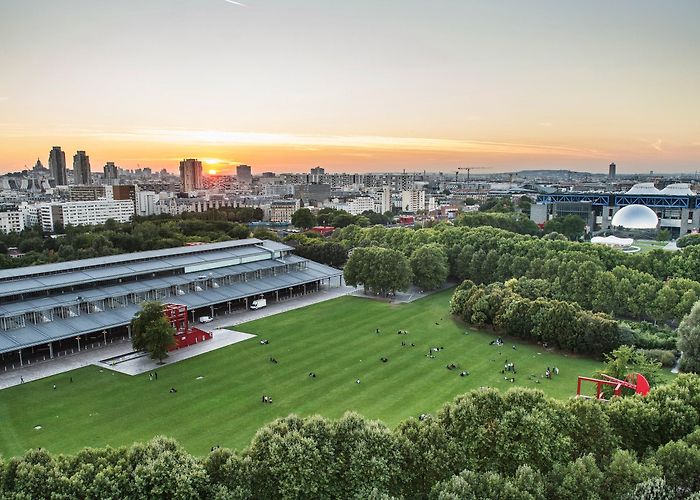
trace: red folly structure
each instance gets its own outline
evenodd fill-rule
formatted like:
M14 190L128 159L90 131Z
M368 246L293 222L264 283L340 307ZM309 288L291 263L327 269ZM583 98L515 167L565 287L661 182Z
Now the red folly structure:
M622 380L603 374L601 375L604 379L598 379L581 376L578 377L577 392L577 397L591 397L589 396L581 395L581 388L582 382L591 382L596 384L596 394L595 399L600 400L607 401L603 392L603 387L608 386L613 387L613 395L618 397L622 395L622 388L627 388L632 390L637 394L645 396L649 393L650 385L646 378L640 373L629 374Z
M189 328L188 312L187 307L183 305L170 303L163 306L163 312L175 330L176 344L169 350L174 350L201 342L212 338L212 334L195 327Z

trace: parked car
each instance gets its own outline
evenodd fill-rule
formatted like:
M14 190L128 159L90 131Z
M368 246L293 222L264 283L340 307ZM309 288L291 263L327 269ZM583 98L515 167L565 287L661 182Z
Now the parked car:
M203 323L201 324L212 322L214 318L210 316L203 316L199 318L199 323Z

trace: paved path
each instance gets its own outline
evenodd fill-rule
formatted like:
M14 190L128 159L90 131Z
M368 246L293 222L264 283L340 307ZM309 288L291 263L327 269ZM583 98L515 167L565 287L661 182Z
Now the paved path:
M359 297L383 301L387 301L390 303L409 303L419 299L452 287L456 286L456 283L446 283L438 289L429 291L422 291L413 285L405 292L398 292L391 298L365 294L361 287L354 291L353 295Z
M27 382L51 376L87 366L94 365L133 375L157 369L158 365L147 357L143 357L109 366L100 362L102 360L119 357L133 352L130 341L123 341L65 356L32 364L22 368L0 373L0 389L21 384L21 378ZM240 335L249 335L241 332L221 333L220 329L288 311L353 293L357 289L347 286L323 288L318 292L277 302L270 302L268 306L259 310L236 311L229 315L220 316L210 323L197 326L204 330L214 332L214 338L201 344L181 349L170 354L168 364L185 359L244 340Z
M171 352L165 362L166 366L187 359L221 348L255 337L255 335L226 329L217 329L213 331L213 338L209 340ZM164 366L151 359L147 356L141 356L121 362L117 361L112 365L112 361L95 363L99 366L128 375L138 375L146 372L155 371Z

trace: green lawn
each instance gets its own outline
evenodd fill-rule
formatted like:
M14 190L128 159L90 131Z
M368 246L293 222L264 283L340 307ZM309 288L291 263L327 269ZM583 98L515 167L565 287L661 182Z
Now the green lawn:
M663 249L668 243L668 241L643 240L642 240L635 240L632 246L636 246L640 248L640 252L643 253L656 249Z
M0 455L9 456L20 454L29 447L41 447L53 452L74 452L86 446L126 445L161 434L171 436L195 454L204 454L214 445L242 449L262 424L293 412L302 415L320 414L334 418L354 409L369 418L380 419L392 427L408 416L434 411L457 395L482 386L493 386L504 390L514 386L536 387L559 399L575 395L577 374L589 375L601 365L591 360L543 352L537 347L509 341L502 347L490 346L491 334L471 331L465 335L465 328L449 317L448 304L452 289L409 304L394 305L362 298L344 297L241 325L236 329L257 334L256 338L157 370L160 379L151 383L147 375L132 377L90 367L0 391ZM505 381L501 371L506 360L516 362L516 384ZM550 381L541 377L546 367L557 365L561 374ZM445 368L450 362L471 373L467 378ZM426 356L430 346L445 347L431 359ZM271 405L261 403L263 393L274 397ZM260 345L259 338L269 338L269 345ZM409 335L396 335L399 329L409 330ZM169 394L170 387L177 387L177 394ZM314 380L307 375L313 371L318 375ZM278 365L268 361L271 356L278 360Z

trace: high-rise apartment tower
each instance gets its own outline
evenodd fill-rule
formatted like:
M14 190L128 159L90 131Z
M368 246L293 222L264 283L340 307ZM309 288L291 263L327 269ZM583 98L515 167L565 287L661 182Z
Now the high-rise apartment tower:
M73 158L73 172L74 184L79 185L91 185L92 182L89 158L85 151L81 151L79 150Z
M67 185L67 179L66 166L65 153L61 150L60 146L54 146L50 152L48 161L50 176L52 178L56 181L56 185Z
M250 184L252 181L251 167L246 165L238 165L236 168L236 177L239 182L244 182Z
M186 193L194 191L203 187L202 176L202 162L196 159L186 159L180 162L180 179L181 183L180 192Z

